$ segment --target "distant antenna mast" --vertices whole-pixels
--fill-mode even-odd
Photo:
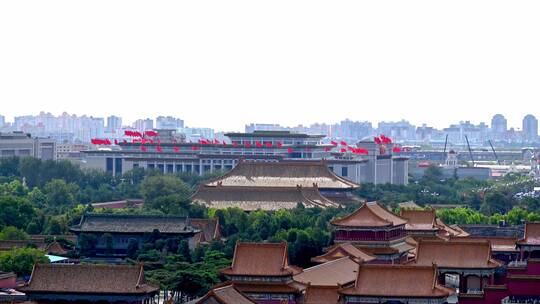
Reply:
[[[469,152],[470,157],[472,164],[473,168],[475,165],[475,164],[472,152],[469,141],[467,135],[465,135],[465,137],[467,144]]]

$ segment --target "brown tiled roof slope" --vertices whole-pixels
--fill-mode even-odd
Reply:
[[[249,161],[243,161],[239,162],[233,169],[221,177],[207,183],[208,186],[246,186],[269,187],[294,187],[298,186],[307,187],[312,187],[316,184],[318,188],[331,189],[349,189],[358,188],[359,185],[333,173],[324,162],[304,161],[259,162]]]
[[[450,237],[449,239],[450,241],[467,242],[474,242],[472,243],[479,242],[488,241],[491,246],[491,250],[494,252],[502,252],[519,251],[516,247],[517,238],[513,237],[491,236],[468,236],[464,237]]]
[[[207,294],[194,303],[197,304],[215,303],[224,304],[255,304],[256,302],[252,301],[243,294],[238,290],[231,284],[228,285],[215,287],[207,293]]]
[[[436,216],[434,210],[401,210],[400,215],[401,217],[406,219],[407,223],[405,227],[408,230],[421,230],[423,231],[430,230],[434,231],[439,229],[435,226],[436,222]]]
[[[369,254],[356,247],[350,243],[345,243],[337,244],[331,247],[322,255],[312,258],[311,260],[316,263],[325,263],[334,260],[339,259],[343,257],[348,256],[359,262],[368,262],[372,261],[376,259],[376,257]]]
[[[476,269],[488,269],[500,267],[501,263],[491,258],[491,247],[489,241],[476,242],[435,240],[419,240],[414,264],[419,265],[428,266],[434,264],[441,268]]]
[[[357,227],[374,227],[397,226],[406,224],[407,221],[403,218],[393,213],[375,202],[367,202],[354,212],[345,217],[332,220],[331,224],[336,226]]]
[[[146,284],[144,280],[144,273],[142,265],[80,265],[58,264],[35,264],[30,280],[27,285],[20,290],[27,293],[38,292],[64,293],[107,294],[144,294],[156,292],[158,288]]]
[[[289,266],[288,261],[287,245],[285,242],[281,243],[247,243],[237,242],[236,245],[232,263],[232,266],[224,269],[221,272],[226,275],[244,276],[290,276],[297,272]]]
[[[197,234],[200,238],[199,242],[210,242],[213,240],[217,240],[221,239],[221,232],[218,218],[210,218],[208,219],[190,219],[189,221],[192,227],[201,230]]]
[[[93,232],[116,233],[151,233],[157,229],[161,233],[172,233],[176,234],[189,233],[193,233],[193,228],[187,225],[186,217],[147,215],[128,215],[106,214],[85,214],[82,218],[80,224],[69,228],[74,232]]]
[[[323,208],[330,207],[338,207],[339,205],[322,196],[316,187],[250,187],[213,187],[203,186],[191,197],[194,202],[213,208],[220,208],[237,207],[246,210],[266,210],[291,209],[296,207],[300,203],[307,207],[319,207]]]
[[[335,304],[339,303],[339,296],[338,291],[340,287],[336,286],[307,286],[304,297],[304,304]]]
[[[518,243],[520,245],[540,245],[540,222],[526,222],[525,227],[524,238],[519,240]]]
[[[357,272],[358,263],[354,261],[349,257],[342,257],[342,258],[305,269],[300,273],[296,275],[292,278],[297,282],[308,285],[327,286],[347,285],[355,281]]]
[[[345,295],[370,296],[379,297],[377,296],[392,297],[416,297],[439,298],[447,297],[453,293],[453,291],[437,283],[437,274],[436,269],[433,265],[428,266],[390,265],[380,265],[370,264],[360,266],[355,284],[355,286],[340,292]]]

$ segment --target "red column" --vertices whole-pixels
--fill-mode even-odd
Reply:
[[[461,293],[465,293],[467,292],[466,287],[466,277],[460,274],[459,277],[459,292]]]

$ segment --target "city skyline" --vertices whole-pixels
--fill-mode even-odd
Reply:
[[[449,123],[445,125],[441,123],[433,125],[423,122],[416,122],[404,117],[393,120],[387,119],[377,121],[359,117],[344,117],[335,121],[316,121],[308,123],[297,122],[287,125],[269,119],[265,121],[259,121],[239,120],[240,129],[230,129],[220,128],[218,124],[209,126],[190,123],[194,121],[188,117],[171,115],[162,113],[155,116],[136,117],[132,119],[124,116],[118,113],[111,113],[99,115],[92,115],[84,113],[69,113],[65,111],[58,113],[54,113],[47,111],[40,111],[37,113],[28,113],[10,118],[4,113],[0,113],[0,128],[2,123],[6,124],[15,122],[15,118],[30,117],[37,117],[41,115],[51,115],[55,117],[60,117],[64,115],[77,117],[80,118],[84,117],[96,119],[103,119],[104,130],[108,130],[108,123],[112,117],[120,120],[119,128],[137,128],[136,126],[145,123],[148,125],[148,120],[152,121],[153,128],[159,129],[158,122],[159,118],[168,118],[181,120],[182,127],[197,128],[211,128],[218,132],[237,132],[246,130],[248,126],[253,124],[260,125],[278,125],[283,128],[309,127],[309,126],[322,124],[329,125],[338,124],[343,121],[362,122],[370,122],[375,129],[382,123],[391,123],[406,122],[417,127],[421,127],[425,126],[437,129],[444,129],[456,124],[469,122],[474,125],[485,124],[490,128],[494,128],[493,119],[501,115],[505,120],[506,130],[522,131],[523,121],[526,117],[531,116],[539,120],[540,116],[532,112],[524,112],[515,125],[513,125],[507,115],[503,112],[498,112],[488,117],[484,117],[478,120],[470,120],[461,118],[449,119]],[[139,127],[139,129],[150,129],[150,127]]]
[[[345,2],[332,6],[322,1],[275,1],[268,3],[242,1],[202,3],[166,2],[158,6],[149,6],[141,1],[99,1],[92,5],[69,1],[59,1],[54,3],[32,2],[33,10],[28,10],[25,3],[12,1],[0,3],[0,28],[9,29],[0,33],[4,47],[0,48],[0,96],[4,114],[10,118],[32,109],[46,109],[54,113],[66,112],[98,116],[104,112],[121,114],[126,121],[142,117],[155,117],[162,113],[189,119],[186,125],[205,126],[229,130],[241,130],[246,122],[275,122],[283,125],[308,124],[321,121],[336,122],[348,117],[377,121],[407,119],[414,123],[442,127],[454,122],[456,118],[478,122],[478,115],[487,118],[504,109],[510,125],[519,126],[523,114],[540,101],[540,73],[540,40],[530,38],[538,35],[540,3],[532,0],[509,6],[505,1],[464,1],[451,4],[431,1]]]

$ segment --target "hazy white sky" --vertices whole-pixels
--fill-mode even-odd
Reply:
[[[127,1],[99,0],[36,1],[0,0],[0,112],[10,120],[16,115],[37,114],[40,110],[102,116],[116,114],[128,121],[165,114],[183,118],[188,126],[208,126],[223,130],[240,130],[248,122],[273,122],[290,125],[338,121],[345,118],[373,121],[407,119],[416,124],[425,123],[439,127],[461,120],[488,121],[494,113],[503,112],[511,125],[519,126],[525,113],[540,114],[540,1],[435,1],[315,1],[274,0],[218,1]]]

